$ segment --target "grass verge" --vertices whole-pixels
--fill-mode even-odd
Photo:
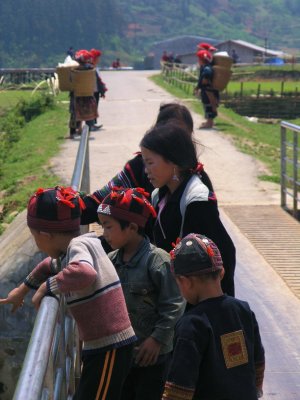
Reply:
[[[264,163],[266,167],[266,173],[259,176],[259,179],[279,183],[280,181],[280,124],[258,123],[254,123],[228,109],[221,105],[219,108],[219,115],[216,121],[216,127],[223,133],[231,136],[235,144],[241,151],[254,157]],[[150,78],[157,84],[173,95],[183,100],[189,99],[188,106],[196,112],[203,115],[203,110],[200,101],[196,99],[194,100],[184,91],[179,88],[169,84],[163,80],[162,75],[155,75]],[[300,124],[300,119],[289,121],[295,124]]]
[[[16,214],[25,208],[29,197],[36,188],[51,186],[60,183],[59,177],[53,175],[49,167],[49,161],[59,150],[67,131],[68,111],[68,104],[57,104],[55,108],[42,114],[35,118],[24,126],[21,131],[19,140],[13,144],[4,162],[1,167],[0,196],[0,205],[1,209],[0,220],[0,235],[7,225],[12,221]],[[0,93],[1,100],[2,93]]]

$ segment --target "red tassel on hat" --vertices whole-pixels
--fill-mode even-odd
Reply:
[[[190,172],[194,174],[200,174],[204,169],[204,165],[202,163],[198,162],[196,167],[192,169],[190,169]]]
[[[42,194],[43,192],[44,194],[45,189],[42,188],[38,188],[35,193],[35,196],[38,196]]]
[[[204,61],[208,62],[212,62],[213,58],[213,55],[207,50],[201,50],[199,51],[198,51],[196,55],[197,55],[198,58]]]
[[[208,50],[209,51],[213,51],[211,52],[218,51],[216,50],[218,49],[213,46],[207,43],[201,42],[203,43],[199,43],[197,46],[198,49]]]

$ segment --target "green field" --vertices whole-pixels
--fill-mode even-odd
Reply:
[[[291,64],[278,67],[270,66],[249,66],[232,68],[232,74],[231,79],[224,93],[229,95],[233,95],[237,96],[241,95],[246,96],[257,95],[258,92],[263,95],[280,95],[283,93],[284,95],[299,94],[300,90],[300,64],[293,66]],[[198,70],[189,71],[173,68],[166,73],[166,77],[178,79],[184,84],[185,83],[190,85],[190,93],[192,93],[192,89],[196,84],[198,80]]]
[[[226,108],[221,105],[219,109],[219,115],[216,121],[216,128],[232,137],[237,147],[242,151],[256,158],[265,164],[267,172],[259,177],[260,179],[279,183],[280,179],[280,121],[274,124],[266,123],[254,123],[235,113],[230,109]],[[160,74],[152,77],[153,81],[164,88],[175,96],[183,100],[189,99],[187,105],[195,111],[203,115],[203,109],[200,101],[196,99],[191,101],[191,95],[177,86],[167,83]],[[289,121],[295,124],[300,124],[300,119]]]
[[[300,82],[288,81],[282,83],[281,81],[264,81],[260,82],[254,81],[239,82],[231,81],[228,85],[225,92],[232,95],[233,93],[239,94],[242,92],[244,96],[247,95],[256,95],[259,91],[261,95],[262,93],[267,95],[271,93],[276,94],[280,94],[283,90],[283,94],[292,93],[298,92],[300,95]]]

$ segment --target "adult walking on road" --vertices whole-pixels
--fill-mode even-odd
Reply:
[[[195,94],[198,95],[200,94],[201,100],[203,104],[206,121],[200,126],[200,129],[208,129],[213,128],[214,124],[214,119],[217,115],[217,109],[219,102],[219,92],[212,87],[213,71],[212,65],[213,57],[212,53],[207,50],[199,50],[197,53],[198,60],[200,67],[199,77],[197,85],[195,89]]]
[[[99,68],[97,66],[100,60],[102,53],[100,50],[96,49],[91,49],[90,52],[92,56],[92,62],[96,71],[96,89],[94,93],[94,95],[97,105],[97,110],[98,108],[100,97],[105,99],[105,94],[107,90],[105,83],[103,82],[101,77],[100,76]],[[96,131],[102,128],[103,124],[97,125],[97,118],[93,119],[95,120],[90,121],[90,123],[87,122],[90,127],[90,131]]]
[[[69,120],[70,134],[69,139],[73,139],[77,133],[81,134],[81,125],[83,121],[90,122],[90,126],[92,125],[94,120],[98,117],[97,108],[97,104],[94,96],[76,96],[74,92],[71,92],[70,95],[70,122]],[[80,50],[75,53],[75,60],[79,63],[78,70],[88,70],[93,69],[93,56],[89,51],[85,50]]]
[[[151,183],[156,189],[152,194],[152,202],[156,209],[157,217],[153,229],[153,239],[156,246],[168,251],[172,250],[174,242],[190,233],[199,233],[212,239],[218,245],[224,264],[225,274],[222,284],[223,291],[229,295],[234,296],[235,247],[230,237],[220,219],[216,197],[209,183],[204,183],[201,177],[201,167],[198,163],[195,146],[190,135],[181,127],[171,122],[166,124],[158,124],[144,135],[140,145],[146,173]]]

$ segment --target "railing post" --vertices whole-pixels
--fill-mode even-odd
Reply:
[[[36,321],[34,327],[19,379],[14,395],[13,400],[38,399],[42,391],[50,353],[53,338],[57,312],[59,307],[58,301],[53,297],[46,297],[42,300],[39,312],[39,317]],[[51,326],[52,330],[45,330],[45,328]],[[31,379],[34,374],[35,379]]]
[[[294,132],[293,139],[293,215],[297,220],[298,216],[298,136],[297,132]]]
[[[282,126],[281,127],[281,207],[286,208],[286,178],[285,180],[286,174],[286,128]]]

